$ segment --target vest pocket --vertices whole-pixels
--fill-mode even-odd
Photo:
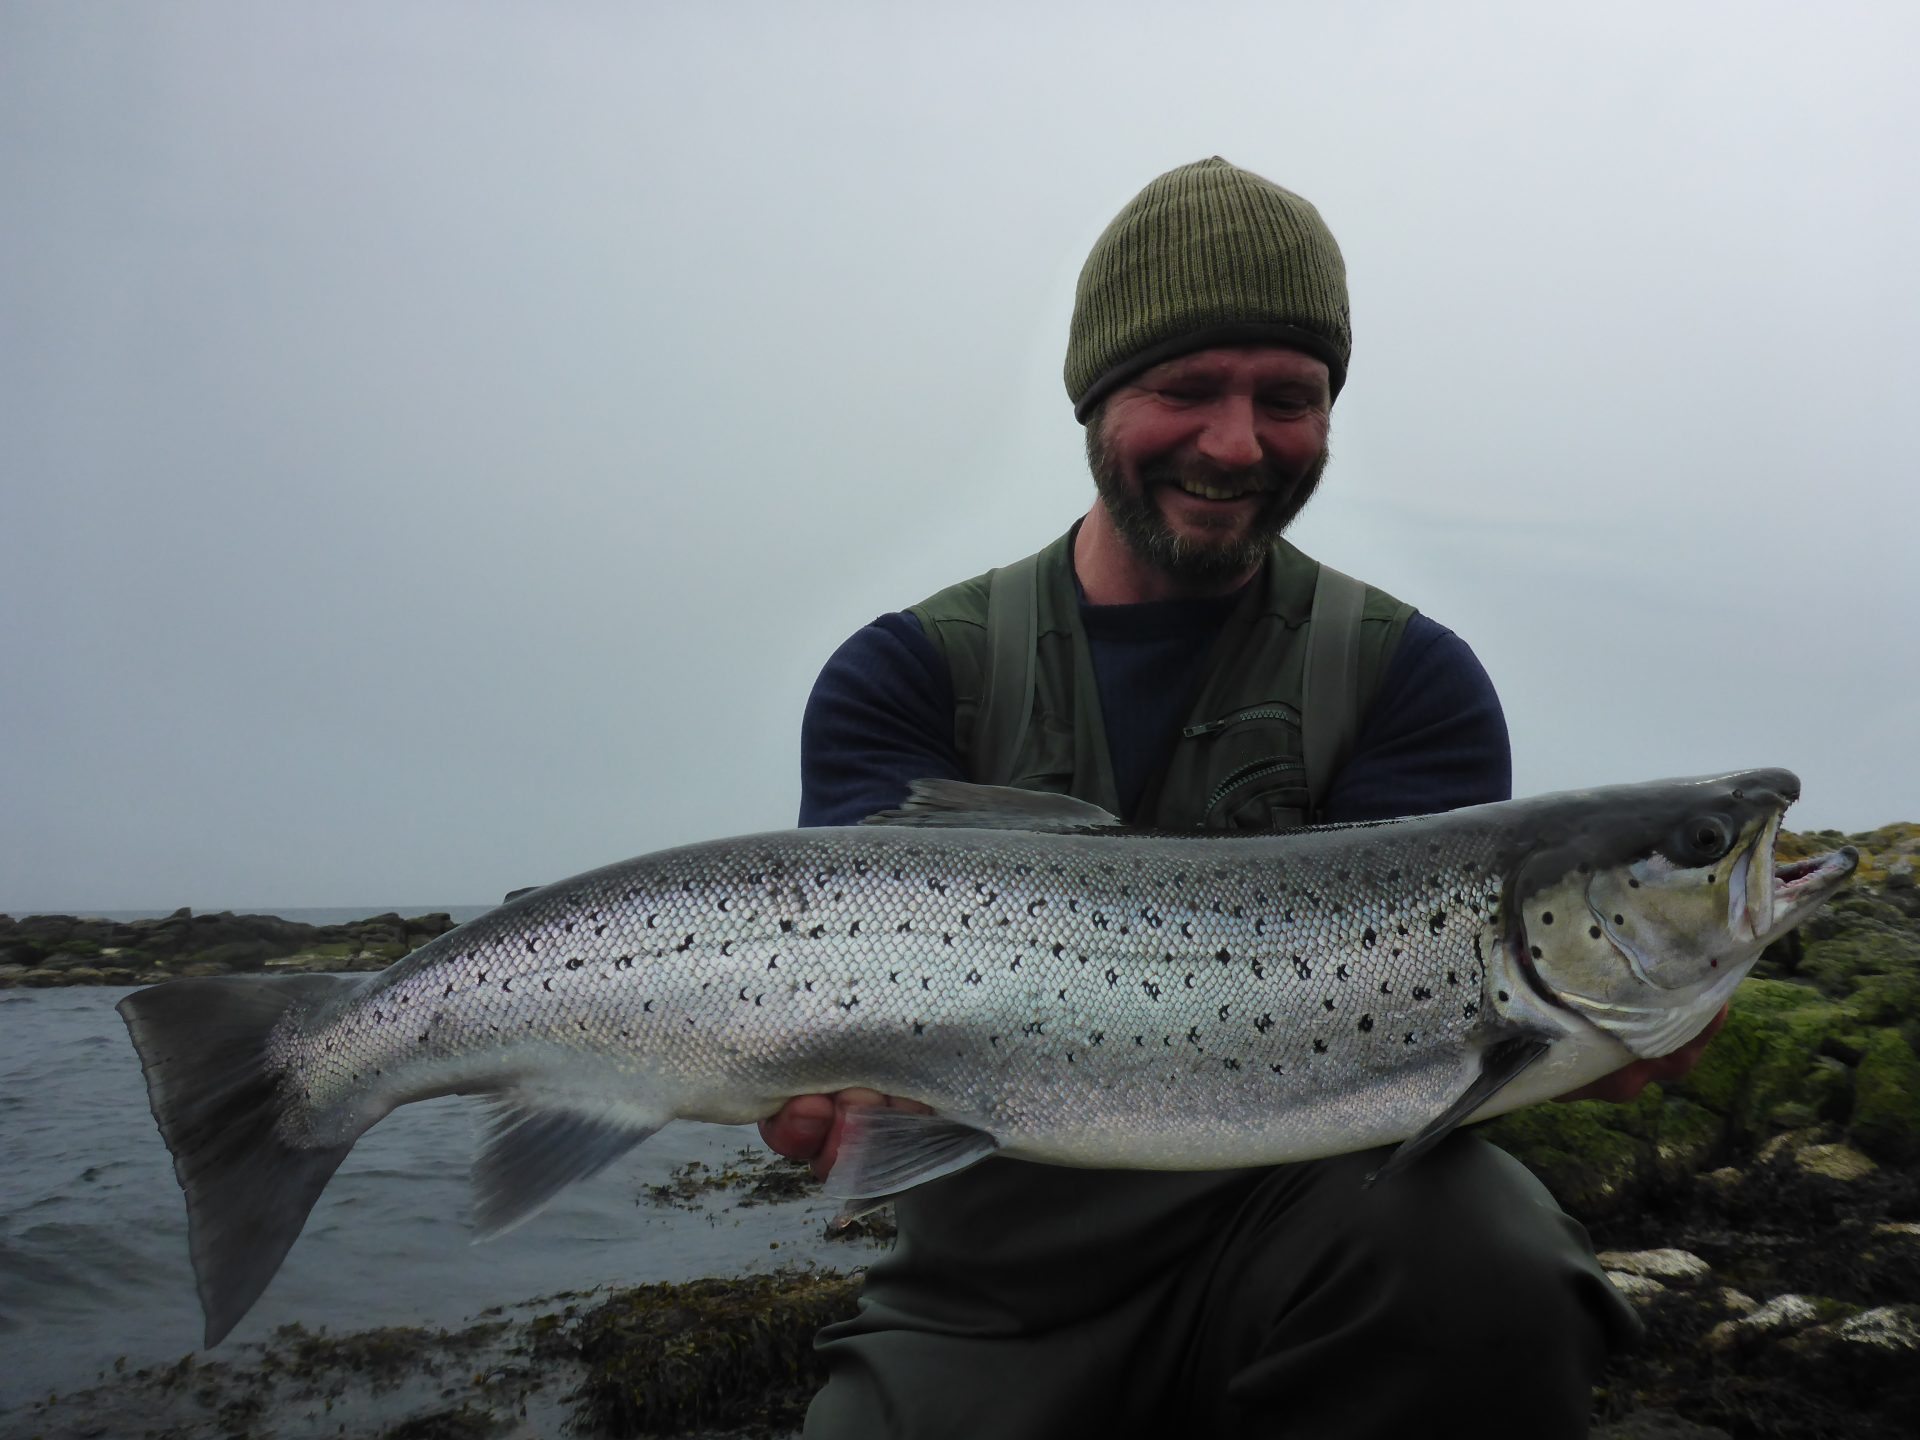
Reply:
[[[1204,828],[1241,831],[1295,828],[1305,823],[1309,806],[1298,709],[1281,701],[1269,701],[1241,707],[1220,718],[1183,727],[1182,740],[1197,745],[1198,770],[1208,783],[1200,823]]]

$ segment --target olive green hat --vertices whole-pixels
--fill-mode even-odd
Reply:
[[[1083,423],[1099,400],[1140,371],[1180,354],[1220,344],[1265,342],[1302,349],[1327,363],[1334,396],[1344,383],[1352,344],[1343,259],[1333,236],[1310,201],[1215,156],[1172,170],[1154,180],[1124,207],[1096,242],[1079,277],[1065,365],[1066,389]]]

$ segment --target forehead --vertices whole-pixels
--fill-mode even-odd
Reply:
[[[1328,385],[1329,372],[1325,362],[1305,352],[1275,345],[1218,346],[1190,352],[1156,364],[1135,377],[1131,384],[1146,385],[1177,379],[1189,380],[1208,379],[1223,383],[1242,382],[1255,384],[1302,383]]]

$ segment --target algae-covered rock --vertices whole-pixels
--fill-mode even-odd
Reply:
[[[587,1365],[587,1378],[581,1392],[581,1414],[597,1432],[618,1436],[674,1433],[699,1427],[797,1425],[825,1372],[813,1351],[814,1334],[824,1325],[853,1315],[860,1279],[829,1272],[784,1272],[772,1275],[641,1286],[618,1293],[601,1305],[547,1328],[538,1348],[572,1354]]]
[[[1881,1029],[1870,1038],[1855,1081],[1856,1101],[1849,1131],[1868,1154],[1890,1161],[1912,1161],[1920,1158],[1920,1059],[1899,1029]]]

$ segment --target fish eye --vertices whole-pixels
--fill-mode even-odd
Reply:
[[[1731,847],[1734,837],[1731,825],[1719,815],[1708,814],[1693,817],[1680,824],[1672,833],[1664,849],[1670,859],[1681,865],[1694,866],[1709,863],[1723,857]]]

